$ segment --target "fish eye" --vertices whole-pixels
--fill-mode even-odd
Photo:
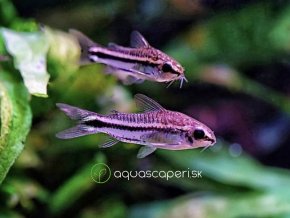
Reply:
[[[164,72],[172,72],[173,70],[170,64],[166,63],[164,65],[163,63],[162,70]]]
[[[203,139],[205,136],[205,132],[204,131],[200,129],[196,129],[193,134],[194,138],[198,140],[199,139]]]

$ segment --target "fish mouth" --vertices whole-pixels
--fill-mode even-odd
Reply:
[[[208,137],[206,137],[205,140],[211,142],[210,146],[211,145],[212,145],[216,143],[216,140],[212,138]]]
[[[167,82],[169,82],[169,83],[166,88],[169,88],[175,81],[180,80],[180,88],[182,88],[184,81],[187,82],[188,82],[188,81],[184,75],[179,75],[181,76],[178,76],[172,80]]]
[[[180,80],[180,88],[182,88],[184,81],[187,82],[188,82],[188,81],[184,75],[181,75],[183,76],[179,76],[181,77],[177,79]]]
[[[216,143],[216,140],[214,136],[214,138],[206,137],[205,136],[205,140],[211,142],[210,144],[204,147],[201,151],[202,152],[206,150],[208,148],[212,146]]]

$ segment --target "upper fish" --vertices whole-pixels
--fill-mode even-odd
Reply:
[[[142,158],[154,152],[157,148],[173,150],[191,149],[201,147],[208,147],[213,145],[216,141],[215,135],[211,129],[204,124],[182,113],[168,110],[155,101],[146,96],[138,93],[135,97],[136,104],[144,111],[141,113],[123,113],[116,111],[108,115],[104,115],[74,107],[66,104],[58,103],[57,106],[67,115],[72,119],[78,121],[78,124],[74,127],[63,131],[55,135],[59,138],[64,139],[68,139],[96,133],[104,133],[110,136],[109,140],[100,147],[109,147],[121,141],[124,142],[144,145],[139,151],[137,157]]]
[[[183,81],[187,81],[184,74],[184,68],[176,60],[159,50],[151,46],[145,38],[137,31],[133,31],[131,34],[130,47],[121,46],[114,43],[109,43],[107,47],[105,47],[93,41],[77,30],[70,30],[70,32],[79,42],[82,52],[81,63],[93,63],[91,62],[101,63],[107,65],[107,72],[114,74],[124,81],[123,82],[127,84],[143,82],[145,80],[149,80],[159,82],[172,82],[180,79],[180,85],[182,87]]]

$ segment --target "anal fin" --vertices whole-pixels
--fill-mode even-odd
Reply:
[[[140,148],[137,155],[137,158],[143,158],[149,155],[154,152],[157,148],[155,147],[148,146],[144,146]]]

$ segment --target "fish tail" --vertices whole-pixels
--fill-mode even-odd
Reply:
[[[96,129],[83,124],[79,124],[74,127],[67,129],[56,134],[56,137],[62,139],[68,139],[75,138],[83,136],[97,133]]]
[[[65,130],[56,134],[56,137],[62,139],[67,139],[74,138],[87,135],[94,134],[98,132],[97,129],[91,126],[85,124],[85,120],[90,116],[99,114],[92,112],[68,105],[67,104],[57,103],[56,106],[61,110],[70,118],[73,120],[76,120],[80,122],[74,127]]]
[[[81,49],[81,53],[80,62],[81,65],[84,65],[92,63],[91,59],[90,58],[90,54],[89,49],[92,47],[100,47],[102,46],[96,43],[85,35],[79,31],[78,31],[74,29],[70,29],[69,32],[70,34],[76,38],[78,42]]]

